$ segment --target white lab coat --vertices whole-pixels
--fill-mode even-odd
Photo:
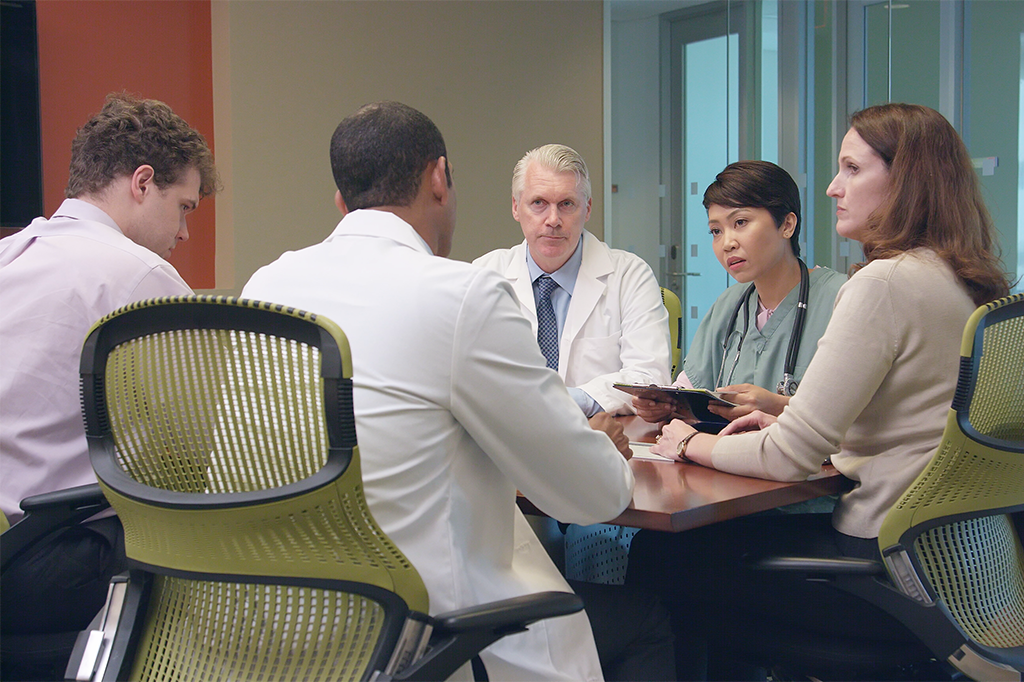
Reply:
[[[662,303],[660,288],[651,269],[644,260],[632,253],[610,248],[585,229],[582,260],[559,344],[559,372],[567,386],[580,388],[597,401],[605,411],[615,414],[632,414],[631,396],[611,387],[614,382],[667,384],[671,382],[671,345],[667,311]],[[530,322],[536,339],[537,320],[534,294],[526,259],[527,245],[525,241],[513,248],[495,250],[475,260],[474,264],[494,270],[510,280],[523,313]]]
[[[349,213],[325,242],[285,255],[252,276],[242,296],[295,306],[333,318],[347,334],[352,351],[355,412],[367,502],[378,523],[418,569],[428,589],[431,614],[542,590],[570,591],[515,504],[517,487],[547,513],[569,522],[590,523],[614,517],[631,502],[633,478],[628,465],[603,433],[593,432],[555,373],[548,370],[527,322],[519,312],[508,282],[491,271],[431,255],[426,244],[407,223],[387,211],[365,210]],[[601,671],[588,621],[583,613],[533,624],[528,632],[508,637],[491,646],[483,655],[491,680],[600,679]]]

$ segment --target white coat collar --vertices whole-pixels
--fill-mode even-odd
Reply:
[[[385,238],[433,256],[432,251],[428,245],[410,224],[390,212],[371,209],[360,209],[346,214],[325,241],[333,241],[334,239],[352,235]]]
[[[610,248],[585,229],[583,234],[583,257],[562,334],[560,354],[564,355],[607,289],[607,276],[614,271]],[[530,321],[535,331],[537,323],[532,284],[525,254],[529,247],[525,240],[512,249],[512,256],[503,274],[511,282],[524,314]]]

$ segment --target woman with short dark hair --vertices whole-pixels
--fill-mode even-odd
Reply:
[[[675,383],[682,387],[733,392],[729,399],[739,406],[731,408],[711,404],[709,409],[730,420],[757,409],[774,415],[780,414],[802,378],[830,318],[835,298],[846,277],[828,268],[808,268],[800,258],[801,203],[798,186],[784,169],[768,161],[741,161],[728,165],[705,191],[704,198],[714,253],[727,272],[738,282],[723,292],[704,316],[691,343]],[[654,423],[671,418],[674,408],[670,404],[637,397],[632,401],[639,416]]]

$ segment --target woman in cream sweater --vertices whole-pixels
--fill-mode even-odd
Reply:
[[[770,574],[756,575],[744,571],[740,557],[765,550],[832,556],[878,557],[877,534],[886,512],[925,466],[940,441],[957,380],[960,339],[967,320],[976,307],[1008,294],[1009,286],[995,252],[993,232],[968,151],[951,125],[937,111],[917,105],[887,104],[856,112],[840,149],[838,172],[826,192],[837,201],[837,233],[862,243],[865,258],[838,294],[833,315],[796,395],[778,418],[756,412],[737,418],[719,436],[699,433],[678,419],[665,426],[653,452],[738,474],[776,480],[801,480],[818,471],[826,457],[856,485],[838,503],[833,514],[744,518],[676,536],[642,533],[634,540],[627,581],[653,584],[682,616],[699,624],[690,632],[714,644],[737,622],[753,619],[762,631],[771,631],[773,622],[826,634],[854,634],[891,640],[909,635],[837,590]]]

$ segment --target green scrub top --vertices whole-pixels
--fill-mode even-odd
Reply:
[[[740,283],[732,286],[722,293],[701,321],[681,368],[695,387],[713,390],[721,386],[717,382],[721,371],[721,385],[749,383],[774,391],[783,377],[785,363],[799,296],[799,286],[794,287],[778,307],[761,330],[756,329],[757,303],[756,294],[752,295],[747,312],[749,319],[748,329],[731,377],[730,373],[736,354],[736,349],[744,327],[743,319],[736,319],[727,349],[725,343],[731,317],[742,317],[743,307],[737,310],[750,283]],[[828,268],[818,267],[809,271],[808,306],[794,373],[796,380],[801,380],[830,319],[837,293],[848,277]]]

